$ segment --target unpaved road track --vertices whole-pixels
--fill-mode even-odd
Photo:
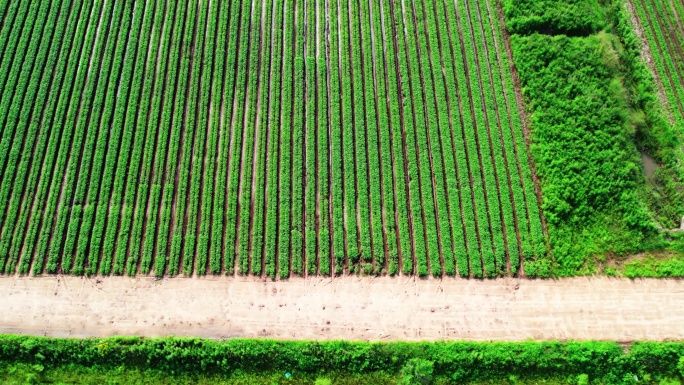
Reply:
[[[346,277],[332,280],[317,278],[273,282],[241,277],[181,278],[166,279],[113,277],[100,278],[54,277],[35,278],[0,277],[0,333],[17,333],[54,336],[103,336],[126,335],[159,336],[172,335],[216,338],[259,337],[290,339],[425,340],[504,340],[593,339],[622,341],[684,339],[684,280],[623,280],[604,278],[579,278],[559,280],[529,280],[503,279],[482,281],[455,279],[433,280],[415,280],[411,278],[368,278]]]

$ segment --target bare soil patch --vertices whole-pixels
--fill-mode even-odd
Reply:
[[[159,280],[146,277],[131,278],[125,277],[93,278],[53,276],[49,277],[0,277],[0,296],[4,310],[0,318],[0,333],[16,333],[53,336],[98,337],[121,335],[162,336],[170,335],[214,338],[257,337],[286,339],[417,340],[512,340],[590,339],[626,341],[684,339],[684,281],[660,279],[629,280],[605,278],[577,278],[558,280],[499,279],[494,280],[438,279],[344,277],[332,278],[299,278],[276,282],[246,277],[175,278]]]

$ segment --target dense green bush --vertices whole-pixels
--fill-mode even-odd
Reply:
[[[425,343],[376,343],[339,341],[317,342],[291,342],[264,340],[230,340],[222,341],[180,338],[147,339],[122,337],[102,339],[55,339],[40,337],[5,335],[0,337],[0,362],[7,363],[41,364],[47,369],[70,365],[74,367],[124,368],[143,370],[158,370],[175,375],[190,374],[200,372],[207,375],[233,373],[237,371],[252,372],[284,371],[317,375],[336,372],[345,372],[357,374],[381,372],[398,374],[409,360],[416,359],[434,362],[434,379],[448,379],[455,382],[486,381],[515,377],[520,379],[577,377],[582,374],[604,383],[622,383],[625,376],[654,379],[678,377],[678,363],[684,354],[684,342],[642,342],[632,344],[627,353],[615,342],[536,342],[502,343],[447,342]]]
[[[525,34],[537,32],[552,34],[584,35],[599,31],[606,26],[605,11],[600,0],[504,0],[503,5],[506,21],[506,26],[510,33]]]
[[[543,188],[543,207],[550,229],[551,242],[560,265],[559,274],[572,274],[583,266],[585,256],[598,252],[609,251],[619,255],[638,248],[645,239],[658,233],[650,221],[650,216],[637,194],[640,180],[637,149],[634,140],[634,130],[627,115],[629,111],[618,69],[605,64],[613,52],[611,37],[601,34],[583,38],[534,34],[530,36],[512,36],[512,42],[515,59],[528,103],[532,125],[532,151]]]
[[[667,124],[655,93],[653,78],[640,57],[641,43],[634,34],[629,17],[618,1],[566,1],[544,8],[541,2],[510,0],[505,5],[508,27],[514,33],[511,42],[530,116],[532,152],[542,187],[543,207],[549,226],[550,240],[558,267],[546,259],[525,265],[526,274],[535,276],[585,274],[593,272],[592,256],[616,255],[620,256],[645,250],[660,250],[674,247],[674,243],[664,240],[652,219],[656,219],[663,227],[674,227],[681,216],[684,191],[681,181],[682,173],[674,128]],[[675,261],[658,268],[643,265],[629,267],[624,273],[651,276],[676,276],[682,272]],[[652,155],[660,166],[654,176],[646,180],[639,164],[639,151]]]

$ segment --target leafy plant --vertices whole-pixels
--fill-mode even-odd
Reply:
[[[434,362],[417,358],[409,360],[401,370],[401,379],[399,383],[401,385],[428,385],[433,383]]]

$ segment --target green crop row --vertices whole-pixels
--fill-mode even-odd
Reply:
[[[135,125],[136,136],[140,130],[144,132],[143,137],[136,137],[134,154],[135,154],[128,171],[128,182],[126,188],[126,204],[136,208],[133,214],[128,208],[124,213],[123,228],[124,233],[127,225],[130,230],[130,236],[128,256],[125,268],[126,274],[133,275],[138,272],[138,264],[142,266],[141,255],[145,219],[147,212],[147,205],[154,152],[154,148],[157,135],[157,125],[149,126],[151,108],[150,103],[153,92],[152,88],[158,79],[154,70],[158,59],[163,23],[169,9],[159,0],[152,9],[153,19],[146,19],[145,28],[152,28],[148,38],[149,49],[146,55],[144,75],[140,78],[134,79],[133,82],[142,82],[139,99],[140,103],[135,121],[130,123]],[[142,260],[149,261],[152,254],[151,250],[149,254],[143,254]],[[148,23],[153,23],[151,27]]]
[[[671,28],[662,25],[661,15],[658,11],[658,6],[649,0],[640,0],[634,2],[636,14],[641,20],[645,36],[653,53],[653,62],[657,72],[660,76],[663,87],[671,108],[679,127],[684,127],[684,109],[682,100],[684,100],[684,91],[680,85],[684,78],[684,59],[677,52],[681,52],[683,48],[679,42],[671,39],[670,33],[678,28]],[[659,7],[666,7],[662,3]],[[684,129],[680,128],[680,133]]]
[[[58,142],[51,143],[48,151],[54,153],[56,157],[53,164],[53,175],[44,182],[50,186],[47,192],[47,201],[42,211],[44,216],[39,232],[39,236],[34,255],[33,268],[34,274],[42,273],[51,240],[52,230],[55,225],[55,213],[58,205],[58,201],[66,170],[71,144],[74,139],[73,124],[64,124],[70,107],[73,103],[77,103],[77,93],[73,92],[83,87],[83,82],[77,82],[77,67],[72,65],[67,67],[67,71],[65,75],[66,88],[63,88],[54,115],[50,124],[54,129],[62,132]],[[81,55],[89,54],[83,50],[84,42],[86,36],[85,32],[88,25],[88,19],[85,15],[78,23],[77,35],[81,37],[75,42],[69,55],[68,62],[80,62]],[[52,251],[51,266],[51,271],[55,271],[58,263],[59,251]],[[84,70],[79,73],[81,77],[85,75]]]
[[[413,229],[413,258],[404,258],[402,270],[405,274],[412,274],[416,268],[416,273],[421,276],[427,275],[427,253],[424,228],[422,200],[420,185],[420,175],[418,167],[419,163],[416,134],[417,128],[416,109],[414,105],[416,92],[420,98],[420,84],[415,84],[415,78],[411,78],[411,70],[416,71],[410,64],[415,64],[415,57],[410,62],[409,51],[412,46],[406,43],[411,36],[406,36],[406,21],[404,17],[403,3],[401,4],[392,4],[393,10],[394,23],[396,23],[397,57],[399,64],[398,78],[402,86],[403,130],[402,135],[406,138],[403,144],[406,148],[405,161],[408,165],[408,186],[410,201],[409,206]]]
[[[343,271],[346,253],[345,244],[346,234],[344,202],[344,154],[342,126],[343,122],[342,85],[341,42],[342,37],[340,25],[341,21],[339,13],[340,5],[338,0],[328,0],[328,9],[330,22],[329,27],[329,62],[331,67],[328,75],[330,79],[329,89],[330,101],[330,134],[331,168],[330,172],[331,176],[332,236],[333,241],[334,273],[338,274]]]
[[[326,0],[275,0],[258,4],[245,0],[176,3],[163,1],[82,3],[57,0],[43,3],[5,3],[0,45],[0,123],[0,208],[6,213],[0,220],[0,263],[5,272],[36,273],[185,275],[234,274],[287,278],[293,275],[331,275],[340,273],[498,276],[519,270],[522,259],[535,268],[548,257],[526,146],[503,31],[493,2]],[[664,35],[663,47],[676,43],[679,35]],[[61,45],[56,53],[46,48]]]
[[[36,244],[35,240],[39,233],[42,223],[42,215],[48,190],[51,184],[50,178],[51,171],[44,172],[43,165],[53,163],[56,156],[61,133],[55,130],[50,130],[48,139],[46,132],[41,135],[40,145],[36,148],[35,156],[39,156],[45,151],[42,164],[38,163],[32,170],[30,181],[37,185],[30,213],[26,220],[30,220],[24,239],[25,248],[19,264],[19,274],[28,274],[32,262]],[[70,87],[69,83],[71,79],[67,76],[69,72],[67,65],[72,49],[78,49],[78,39],[65,38],[62,42],[62,51],[57,59],[52,56],[53,60],[58,60],[51,79],[52,83],[49,88],[49,96],[41,115],[33,117],[31,124],[39,127],[45,124],[46,126],[52,124],[61,96],[63,86]],[[88,14],[88,7],[81,7],[82,3],[77,3],[75,8],[82,11],[72,12],[67,19],[64,36],[69,36],[77,30],[77,26],[82,27],[78,20]],[[35,268],[32,272],[37,273],[43,272],[42,260],[40,266],[34,264]],[[22,246],[19,241],[12,245],[12,250],[20,250]],[[29,210],[28,203],[25,210]]]
[[[34,147],[34,142],[36,138],[37,125],[30,124],[27,118],[16,123],[16,119],[10,125],[16,125],[16,130],[15,142],[23,136],[23,132],[27,130],[22,151],[12,151],[3,177],[14,183],[5,183],[0,190],[0,194],[6,197],[10,195],[9,186],[13,185],[20,187],[12,189],[8,208],[0,223],[2,230],[0,237],[0,270],[3,266],[8,274],[14,273],[19,256],[19,252],[10,250],[17,221],[20,227],[24,226],[29,212],[22,206],[22,198],[25,192],[23,187],[26,183],[31,161],[31,153],[25,149]],[[37,37],[31,40],[31,46],[26,59],[30,64],[32,69],[22,71],[20,84],[24,85],[26,89],[22,99],[20,116],[26,116],[33,113],[35,104],[43,105],[46,92],[42,84],[38,83],[44,75],[48,73],[54,65],[54,59],[47,63],[49,50],[54,34],[56,23],[55,18],[64,10],[59,2],[48,14],[47,24],[43,36],[38,40],[39,32]],[[42,66],[43,70],[41,76],[32,76],[29,83],[28,77],[35,65]],[[14,105],[12,111],[19,111],[19,105]],[[65,23],[61,22],[59,26],[63,29]],[[12,146],[22,146],[16,143]],[[22,230],[19,234],[23,234]]]
[[[380,7],[379,13],[383,16],[381,25],[383,34],[381,41],[385,43],[384,53],[387,81],[386,80],[388,112],[388,122],[392,144],[392,151],[394,158],[392,170],[395,185],[394,196],[396,204],[396,214],[398,231],[397,254],[396,259],[390,254],[389,269],[389,274],[396,274],[400,272],[411,273],[413,264],[413,254],[412,247],[413,235],[410,219],[413,213],[409,210],[410,198],[408,187],[409,175],[406,165],[407,159],[404,154],[404,132],[403,87],[409,87],[400,83],[403,79],[399,69],[399,48],[393,9],[393,4],[388,0],[379,3]]]
[[[394,275],[398,273],[397,229],[395,213],[394,182],[393,166],[397,160],[393,157],[392,146],[392,130],[390,112],[390,107],[388,101],[387,71],[394,68],[387,65],[385,54],[387,41],[385,41],[382,6],[381,2],[370,1],[369,18],[369,23],[372,27],[372,42],[373,74],[375,80],[374,89],[377,113],[377,139],[375,139],[378,144],[377,172],[376,176],[379,182],[379,196],[375,200],[381,202],[381,212],[374,210],[374,220],[378,223],[376,216],[380,216],[382,221],[383,229],[386,239],[385,245],[387,252],[380,254],[376,252],[375,255],[382,257],[381,267],[376,259],[376,273],[382,273],[387,268],[389,274]],[[381,245],[374,236],[375,245],[374,250]],[[382,235],[375,231],[378,236]],[[372,166],[371,171],[375,171]]]

